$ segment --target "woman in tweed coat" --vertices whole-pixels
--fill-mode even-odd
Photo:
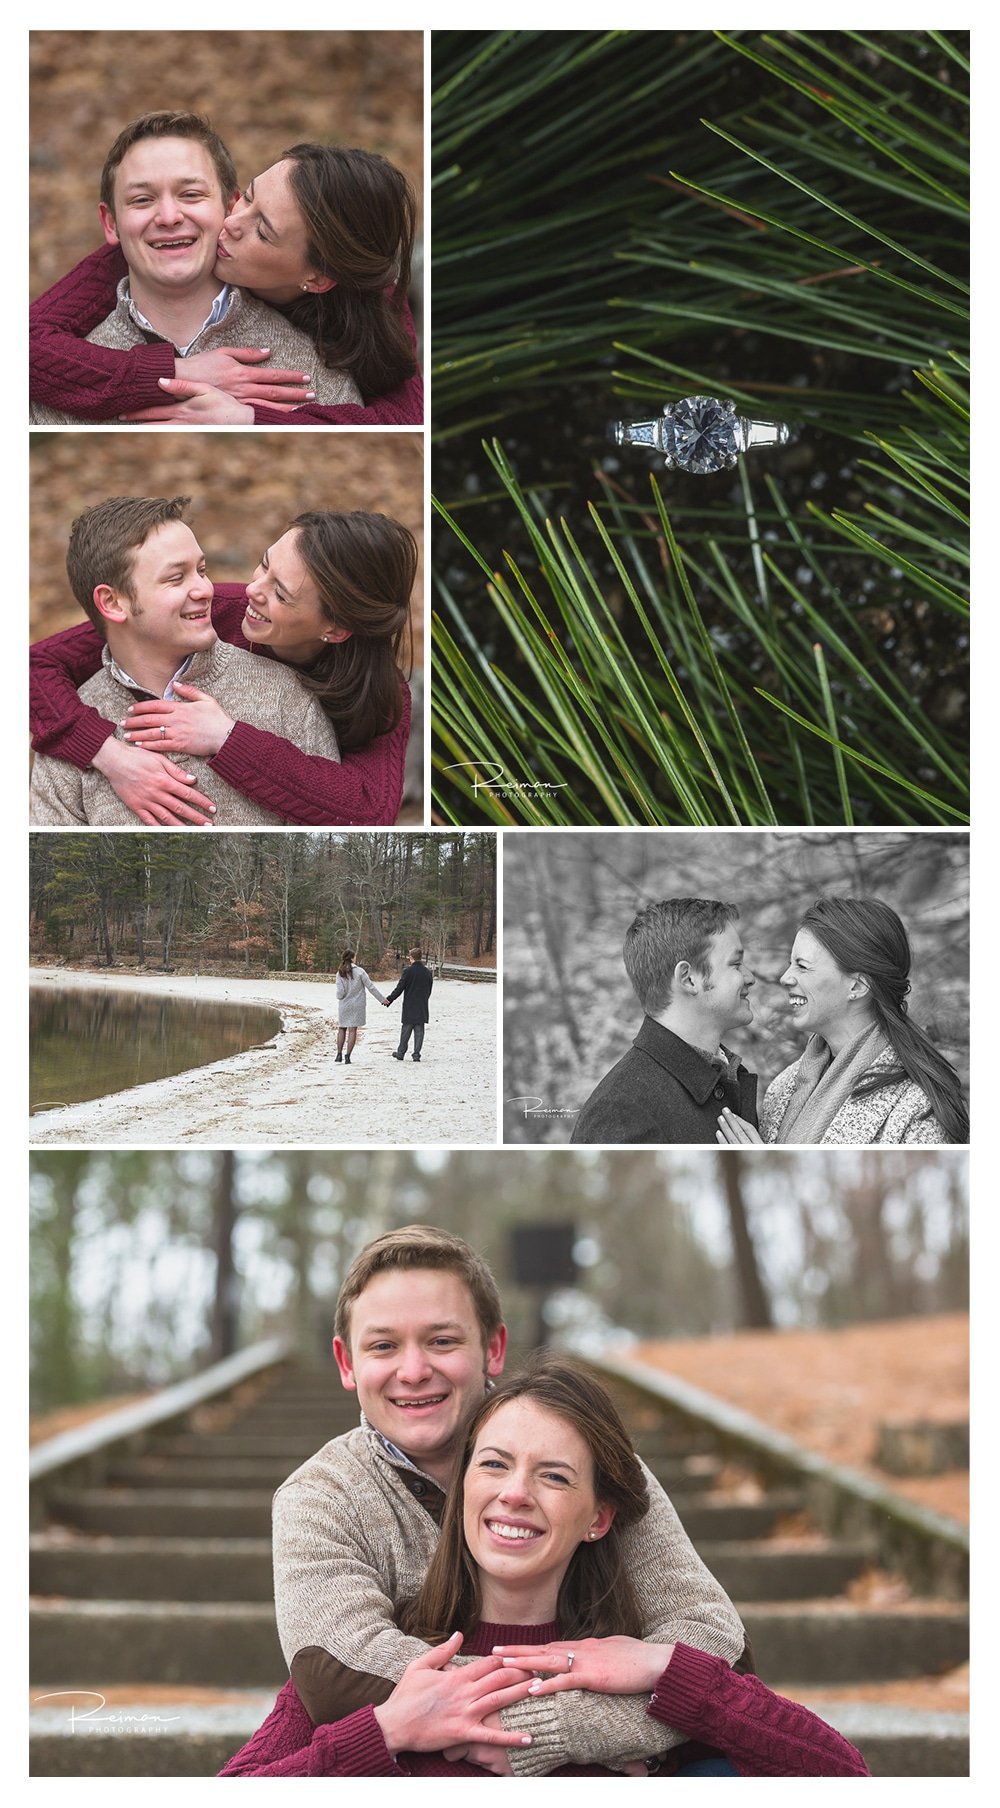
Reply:
[[[904,925],[890,906],[878,899],[822,898],[812,905],[802,920],[781,983],[796,1023],[807,1030],[808,1040],[800,1058],[779,1073],[768,1088],[760,1115],[760,1134],[729,1110],[722,1114],[717,1139],[720,1143],[752,1142],[843,1145],[965,1143],[968,1139],[968,1116],[958,1075],[924,1031],[910,1020],[907,1007],[911,953]]]
[[[366,989],[383,1005],[387,1005],[387,999],[362,967],[354,963],[354,951],[345,951],[337,974],[336,993],[338,1004],[337,1063],[350,1064],[358,1029],[366,1024]]]

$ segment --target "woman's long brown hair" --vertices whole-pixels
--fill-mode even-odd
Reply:
[[[417,573],[417,548],[413,535],[402,524],[386,516],[363,512],[315,511],[298,516],[290,525],[297,533],[296,549],[317,587],[323,611],[331,624],[352,630],[348,639],[324,646],[319,658],[307,668],[298,668],[299,680],[314,692],[333,725],[343,751],[360,747],[397,726],[403,710],[402,681],[398,660],[408,633],[411,597]]]
[[[335,282],[325,293],[306,292],[281,311],[315,342],[326,365],[349,371],[366,400],[390,393],[416,372],[414,349],[404,319],[415,234],[416,206],[413,193],[404,175],[383,157],[361,150],[303,142],[281,154],[292,163],[291,187],[307,228],[309,262]]]
[[[949,1144],[968,1142],[969,1118],[958,1074],[923,1029],[909,1019],[907,1001],[910,985],[911,950],[905,928],[897,913],[882,900],[871,898],[826,897],[816,900],[799,923],[817,937],[844,973],[859,972],[868,984],[876,1019],[896,1055],[897,1065],[863,1077],[854,1090],[854,1097],[863,1097],[908,1078],[923,1090]]]
[[[469,1426],[460,1466],[461,1483],[449,1492],[439,1541],[419,1594],[401,1610],[401,1630],[434,1644],[458,1630],[468,1633],[481,1619],[481,1593],[478,1570],[465,1541],[463,1525],[464,1480],[479,1433],[501,1405],[513,1399],[529,1399],[571,1424],[587,1445],[593,1462],[595,1499],[616,1509],[613,1522],[603,1539],[582,1542],[573,1554],[560,1587],[556,1615],[561,1633],[570,1638],[643,1634],[642,1616],[628,1570],[623,1547],[623,1531],[646,1513],[649,1504],[645,1478],[620,1417],[608,1393],[586,1369],[565,1359],[541,1356],[515,1377],[500,1382],[478,1409]]]

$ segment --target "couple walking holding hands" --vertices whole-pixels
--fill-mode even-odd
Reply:
[[[345,951],[337,974],[336,993],[338,1004],[337,1063],[350,1064],[359,1028],[366,1024],[366,990],[386,1008],[402,995],[401,1031],[399,1047],[391,1052],[396,1060],[403,1061],[412,1034],[413,1040],[413,1061],[420,1062],[426,1024],[429,1019],[429,999],[433,984],[433,974],[423,960],[421,950],[415,947],[407,952],[406,963],[397,985],[386,997],[363,968],[355,962],[354,950]]]

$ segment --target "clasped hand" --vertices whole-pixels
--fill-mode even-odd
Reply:
[[[495,1654],[454,1668],[451,1663],[463,1640],[458,1632],[441,1645],[434,1647],[411,1662],[388,1699],[373,1710],[389,1750],[394,1754],[403,1751],[441,1751],[468,1754],[471,1747],[520,1747],[531,1743],[529,1734],[508,1730],[493,1717],[504,1708],[526,1696],[532,1678],[526,1671],[503,1665]]]
[[[516,1646],[494,1647],[494,1654],[505,1666],[518,1671],[525,1668],[537,1673],[525,1692],[532,1696],[574,1689],[626,1695],[651,1692],[669,1662],[674,1650],[673,1644],[654,1644],[623,1635],[561,1642],[545,1646]],[[568,1652],[573,1652],[573,1665],[567,1669]]]
[[[141,822],[150,826],[206,826],[216,814],[217,805],[195,787],[194,776],[165,757],[111,737],[104,742],[92,760],[93,767],[105,777],[118,797]]]
[[[197,353],[175,364],[175,375],[180,364],[182,378],[211,386],[246,404],[259,403],[292,407],[316,399],[306,372],[269,366],[270,349],[254,347],[222,347]]]
[[[160,753],[185,753],[212,757],[217,752],[235,725],[216,700],[191,685],[176,682],[172,688],[180,701],[153,699],[132,705],[128,711],[122,737],[126,742]]]
[[[184,378],[158,378],[158,385],[164,392],[163,404],[124,414],[117,418],[123,422],[209,424],[253,425],[255,418],[253,405],[212,384]],[[267,405],[282,413],[291,412],[298,404],[293,400],[271,400]],[[281,392],[286,395],[296,393],[286,388]],[[313,391],[307,391],[307,399],[312,399]]]

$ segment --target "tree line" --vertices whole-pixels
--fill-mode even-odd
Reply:
[[[265,1335],[290,1335],[307,1356],[328,1361],[334,1301],[346,1269],[361,1246],[385,1230],[423,1219],[462,1235],[487,1257],[500,1285],[514,1346],[534,1343],[541,1307],[551,1331],[653,1338],[702,1336],[748,1328],[823,1327],[965,1309],[968,1297],[967,1160],[962,1151],[761,1150],[752,1152],[530,1151],[500,1160],[490,1151],[274,1149],[262,1151],[38,1150],[32,1155],[30,1192],[32,1393],[35,1410],[170,1382]],[[576,1281],[554,1293],[514,1280],[512,1231],[526,1225],[572,1226]]]
[[[448,958],[496,964],[496,840],[492,834],[403,832],[337,833],[304,831],[275,834],[189,835],[51,834],[30,836],[30,931],[32,960],[113,966],[122,962],[165,971],[238,963],[247,971],[334,971],[347,948],[371,971],[395,970],[405,949],[419,945],[438,964]]]

